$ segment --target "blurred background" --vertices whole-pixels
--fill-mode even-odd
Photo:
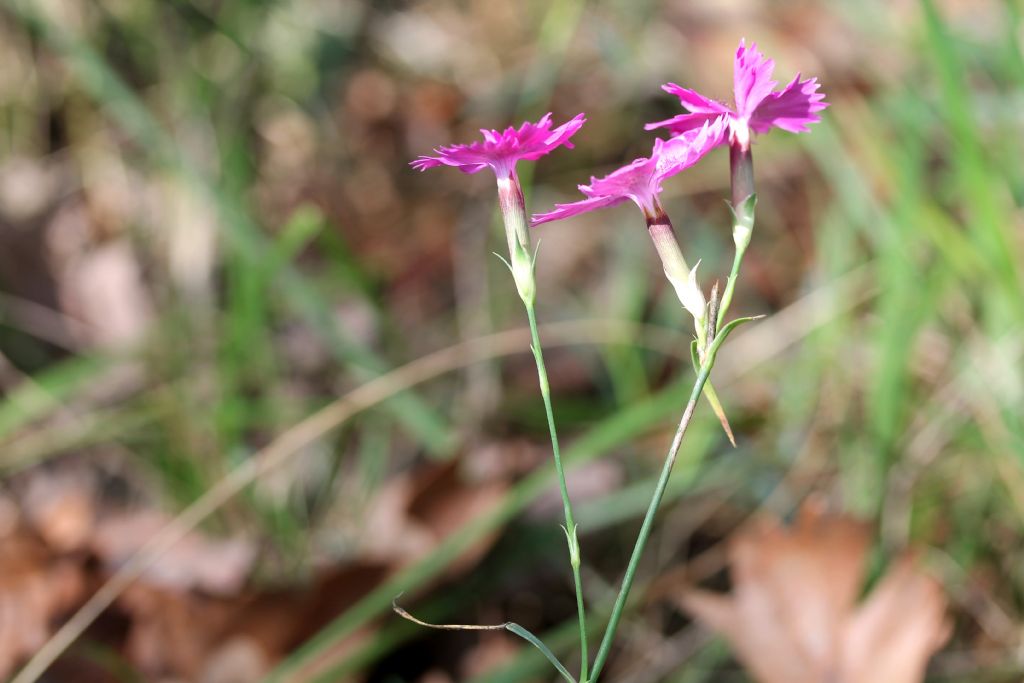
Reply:
[[[790,516],[809,495],[871,525],[867,585],[905,548],[914,547],[948,598],[952,637],[929,667],[929,681],[1020,681],[1024,670],[1024,280],[1024,114],[1024,22],[1014,0],[793,0],[520,0],[1,0],[0,16],[0,674],[10,676],[36,653],[49,681],[555,681],[537,652],[507,634],[428,632],[392,615],[392,597],[428,621],[524,624],[576,669],[573,596],[542,408],[521,308],[508,273],[491,252],[504,250],[490,173],[412,172],[407,163],[432,148],[553,112],[556,123],[586,111],[575,147],[520,166],[532,212],[577,198],[575,185],[649,152],[654,136],[641,127],[681,111],[658,87],[669,80],[730,100],[732,56],[741,36],[777,61],[776,79],[817,75],[832,106],[807,136],[774,132],[755,143],[759,217],[733,311],[769,316],[730,338],[713,376],[739,441],[733,449],[704,405],[687,437],[605,679],[620,681],[746,681],[729,647],[685,614],[678,597],[691,585],[728,588],[727,539],[754,515]],[[539,227],[539,317],[580,526],[588,600],[598,615],[610,604],[693,376],[688,357],[690,327],[665,284],[637,210],[626,206]],[[666,185],[665,202],[691,263],[700,258],[705,285],[726,276],[731,258],[727,152],[719,150]],[[106,584],[104,591],[58,640],[52,634]]]

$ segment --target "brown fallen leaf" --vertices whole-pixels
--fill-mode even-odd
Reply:
[[[125,647],[126,658],[151,678],[177,674],[189,680],[197,680],[197,676],[230,616],[231,607],[220,600],[196,596],[190,593],[140,583],[132,586],[119,598],[118,605],[131,619]]]
[[[443,540],[474,519],[487,513],[500,503],[508,485],[504,480],[469,481],[453,463],[439,465],[431,464],[397,475],[378,492],[365,517],[364,527],[368,532],[363,541],[363,556],[375,561],[389,562],[404,566],[425,555]],[[474,544],[449,567],[448,574],[456,574],[475,564],[492,545],[495,535],[490,534]]]
[[[500,504],[508,487],[507,481],[500,477],[475,479],[454,462],[440,464],[426,464],[394,476],[376,493],[362,522],[366,532],[361,542],[359,555],[362,564],[326,575],[319,580],[317,603],[301,617],[311,629],[305,637],[313,635],[317,626],[328,623],[359,597],[366,594],[386,576],[406,566],[427,554],[446,538]],[[374,636],[371,628],[364,628],[325,651],[294,674],[294,681],[317,679],[333,667],[347,659],[353,651]],[[452,577],[474,566],[493,544],[499,532],[492,532],[473,544],[446,568],[444,576]]]
[[[6,535],[0,542],[0,679],[5,679],[22,660],[36,651],[50,636],[54,620],[72,607],[84,595],[86,579],[79,563],[52,556],[49,549],[28,533],[19,531]]]
[[[256,555],[255,545],[247,540],[236,537],[217,541],[195,532],[188,534],[161,557],[160,561],[147,569],[141,578],[144,583],[176,590],[198,589],[214,595],[236,595],[248,578]],[[150,509],[112,513],[102,517],[97,522],[90,543],[91,549],[107,570],[114,571],[142,548],[158,532],[172,519],[164,514]]]
[[[93,530],[96,513],[96,497],[95,482],[88,472],[79,468],[65,467],[56,471],[38,470],[28,480],[21,498],[21,503],[26,519],[35,531],[50,548],[59,553],[66,553],[81,549],[86,545]]]
[[[734,537],[728,551],[734,590],[730,596],[699,590],[686,590],[679,600],[685,609],[729,640],[738,658],[759,683],[909,683],[922,682],[927,661],[949,636],[949,624],[945,616],[946,601],[938,582],[921,571],[911,554],[899,559],[859,607],[856,603],[871,539],[867,525],[847,517],[826,514],[818,503],[805,503],[793,528],[787,529],[774,520],[762,520]]]
[[[388,573],[385,565],[357,564],[326,570],[305,587],[249,589],[237,595],[215,596],[177,586],[170,587],[141,582],[131,586],[116,603],[129,623],[124,649],[126,659],[147,676],[147,680],[164,680],[168,676],[201,683],[230,683],[259,680],[285,655],[307,640],[382,581]],[[342,658],[373,635],[367,628],[340,643],[333,653]],[[302,670],[295,680],[305,680],[306,670]],[[316,666],[310,665],[307,671],[317,671]]]
[[[229,640],[221,645],[208,656],[198,679],[202,683],[248,683],[262,678],[271,668],[266,654],[259,644],[250,638],[237,637]]]

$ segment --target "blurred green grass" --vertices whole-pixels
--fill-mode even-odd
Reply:
[[[116,444],[160,482],[152,494],[185,506],[265,442],[348,387],[458,338],[459,293],[451,282],[445,221],[472,204],[490,206],[489,186],[473,178],[413,178],[403,164],[445,133],[457,139],[476,123],[495,127],[554,108],[564,117],[585,103],[590,118],[577,149],[525,172],[535,207],[572,192],[572,183],[642,152],[650,140],[638,127],[673,105],[655,89],[664,80],[695,82],[708,75],[692,63],[707,47],[734,43],[738,31],[785,51],[785,74],[818,48],[789,12],[773,18],[756,2],[741,20],[699,14],[696,28],[681,28],[675,3],[524,3],[511,34],[533,38],[525,47],[496,43],[490,72],[449,64],[419,71],[373,42],[388,21],[438,21],[462,12],[469,30],[487,21],[488,9],[474,3],[347,3],[341,19],[309,0],[270,2],[68,3],[69,15],[54,14],[35,2],[6,0],[0,18],[31,67],[33,88],[4,90],[1,158],[59,154],[34,130],[40,119],[58,119],[72,150],[102,129],[125,164],[149,182],[173,182],[215,217],[217,258],[211,290],[196,296],[157,267],[150,278],[160,314],[145,342],[126,351],[90,350],[53,354],[0,403],[1,461],[8,472]],[[686,447],[671,509],[683,509],[710,489],[744,510],[768,503],[786,513],[808,489],[827,492],[847,508],[878,520],[884,548],[918,542],[938,548],[958,615],[956,650],[969,649],[981,632],[998,646],[961,680],[1011,680],[1020,676],[1012,643],[989,631],[969,602],[982,576],[1000,576],[984,599],[1019,627],[1024,589],[1019,538],[1024,520],[1022,197],[1024,69],[1019,8],[1013,3],[984,2],[974,13],[928,0],[903,11],[882,3],[803,3],[813,19],[846,27],[856,45],[817,58],[832,108],[809,136],[764,138],[755,149],[762,211],[738,305],[742,311],[771,312],[855,273],[865,292],[844,293],[820,326],[797,332],[796,347],[736,379],[723,397],[741,431],[741,448],[730,453],[705,423]],[[298,575],[312,562],[339,492],[373,485],[427,453],[443,458],[470,447],[482,427],[458,422],[459,382],[449,378],[402,394],[324,443],[331,476],[294,482],[284,497],[256,490],[216,522],[226,531],[257,528]],[[591,376],[591,386],[555,397],[572,423],[571,460],[622,457],[639,493],[585,519],[583,547],[612,553],[633,528],[656,457],[637,446],[674,419],[688,378],[685,365],[624,345],[573,355]],[[542,285],[541,320],[605,316],[678,328],[677,310],[653,287],[658,273],[626,211],[579,245]],[[271,679],[282,680],[386,612],[395,593],[430,585],[474,538],[508,526],[551,482],[547,469],[516,483],[493,515],[471,522],[425,558],[370,593],[286,660]],[[711,273],[727,268],[723,160],[710,160],[676,186],[669,210]],[[318,151],[308,177],[268,180],[261,113],[274,105],[299,112],[315,131]],[[314,680],[370,669],[419,633],[385,620],[378,634]],[[386,75],[402,103],[380,120],[361,122],[344,97],[365,70]],[[543,441],[543,421],[527,387],[489,409],[489,427]],[[395,205],[361,214],[345,191],[369,167],[387,171]],[[495,328],[520,325],[505,274],[483,249]],[[299,327],[328,358],[306,376],[281,354],[282,332]],[[160,217],[132,218],[121,229],[137,250],[160,263]],[[712,644],[670,680],[721,680],[729,657]],[[108,402],[90,391],[127,364],[143,366],[142,382]],[[536,680],[544,661],[528,651],[483,681]],[[542,233],[541,262],[569,243],[556,234],[598,229],[592,224],[564,224]],[[483,600],[456,593],[423,607],[442,620]],[[362,337],[338,311],[341,301],[367,312],[374,333]],[[550,644],[571,647],[571,626],[554,626]],[[455,36],[467,46],[488,41],[487,27]],[[269,211],[264,197],[277,183],[289,199]],[[934,680],[956,680],[939,657]],[[517,567],[542,558],[493,558]],[[647,567],[653,577],[672,557]],[[626,637],[625,652],[643,649]]]

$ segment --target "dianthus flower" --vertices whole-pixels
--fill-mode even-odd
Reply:
[[[588,680],[588,659],[584,597],[580,569],[580,547],[558,442],[550,389],[535,312],[536,286],[534,271],[536,252],[531,252],[525,201],[515,167],[519,160],[535,161],[560,146],[573,147],[569,140],[586,121],[582,113],[553,130],[549,112],[536,123],[525,122],[518,129],[510,127],[502,131],[482,129],[484,140],[468,144],[439,147],[435,150],[436,156],[422,156],[411,163],[414,169],[423,170],[442,165],[454,166],[466,173],[476,173],[489,166],[495,173],[509,252],[508,265],[527,313],[531,334],[531,348],[533,352],[549,430],[553,459],[558,479],[565,520],[564,527],[575,589],[580,632],[581,662],[580,681]],[[575,680],[536,637],[518,625],[509,623],[492,628],[505,628],[516,633],[538,647],[569,680]]]
[[[659,199],[664,180],[695,164],[710,150],[722,143],[728,130],[725,121],[719,117],[667,141],[656,140],[650,158],[640,158],[602,178],[592,178],[590,185],[578,186],[587,199],[568,204],[557,204],[553,211],[532,216],[533,226],[633,200],[642,211],[665,274],[683,307],[693,316],[699,354],[704,351],[708,326],[708,305],[696,279],[696,265],[692,270],[688,267],[677,241],[672,224]],[[705,389],[705,394],[730,441],[735,442],[722,406],[710,382]]]
[[[755,192],[751,142],[751,132],[760,134],[768,132],[773,127],[795,133],[808,132],[808,125],[820,121],[819,112],[828,107],[816,78],[802,79],[799,74],[780,90],[774,90],[778,83],[772,79],[775,63],[763,55],[753,42],[749,47],[741,40],[734,59],[734,109],[712,100],[694,91],[672,83],[663,86],[664,90],[679,97],[681,104],[690,111],[663,121],[647,124],[648,130],[664,127],[678,135],[702,126],[708,121],[723,117],[727,123],[730,152],[731,187],[731,203],[734,216],[733,238],[737,248],[736,262],[730,284],[735,280],[735,271],[750,240],[754,219]],[[723,296],[722,314],[728,309],[732,294],[731,285]]]
[[[658,199],[664,180],[693,165],[709,151],[722,142],[725,131],[724,121],[720,118],[669,140],[656,139],[651,157],[639,158],[602,178],[591,178],[591,185],[579,185],[578,189],[588,198],[577,202],[566,204],[557,204],[553,211],[532,216],[532,226],[568,217],[631,200],[638,205],[649,220],[662,212]]]
[[[734,109],[674,83],[664,84],[663,89],[679,98],[681,103],[689,112],[663,121],[647,124],[646,129],[666,127],[675,135],[699,127],[709,120],[724,116],[728,123],[731,143],[744,147],[749,146],[751,132],[764,133],[775,127],[794,133],[808,132],[808,125],[820,121],[819,112],[827,107],[816,78],[801,80],[800,73],[780,90],[774,90],[778,83],[772,79],[775,61],[765,57],[753,43],[748,47],[742,39],[735,55],[734,70]]]
[[[511,126],[502,131],[481,129],[484,140],[471,143],[438,147],[434,150],[437,156],[421,156],[409,164],[419,171],[443,165],[453,166],[466,173],[476,173],[488,167],[492,168],[499,180],[514,174],[516,162],[521,159],[533,161],[561,146],[573,148],[569,140],[585,122],[584,114],[580,114],[552,131],[551,116],[549,112],[536,123],[525,122],[517,129]]]
[[[552,129],[551,114],[547,113],[537,123],[525,122],[517,129],[510,126],[503,131],[481,129],[484,140],[471,143],[438,147],[434,150],[437,156],[421,156],[409,164],[420,171],[444,165],[455,167],[465,173],[476,173],[489,167],[494,171],[497,181],[500,207],[502,211],[509,250],[511,268],[521,297],[526,301],[534,297],[533,266],[530,256],[530,241],[527,229],[525,202],[516,170],[516,163],[520,160],[534,161],[561,146],[574,147],[569,140],[586,121],[583,112],[557,128]]]
[[[592,178],[590,184],[578,186],[587,199],[567,204],[556,204],[554,211],[532,216],[532,226],[615,205],[630,200],[637,204],[643,213],[666,275],[682,303],[693,316],[698,327],[703,325],[705,310],[704,298],[695,282],[695,274],[688,269],[678,246],[671,223],[659,200],[664,180],[695,164],[708,152],[723,141],[726,130],[724,119],[717,118],[667,141],[656,139],[651,157],[640,158],[602,178]]]

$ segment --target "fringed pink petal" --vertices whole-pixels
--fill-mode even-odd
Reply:
[[[765,133],[773,126],[794,133],[808,132],[808,125],[819,122],[821,117],[816,114],[826,108],[825,95],[819,92],[820,85],[815,78],[800,80],[799,74],[780,91],[771,93],[753,112],[750,119],[750,128],[758,133]]]
[[[662,89],[670,94],[677,96],[684,107],[692,113],[709,114],[719,115],[728,113],[731,111],[726,105],[710,99],[691,89],[684,88],[674,83],[669,83],[662,86]]]
[[[421,171],[441,165],[454,166],[467,173],[475,173],[490,166],[499,177],[507,177],[519,159],[535,160],[561,146],[572,147],[568,139],[577,132],[585,121],[585,116],[580,114],[556,129],[551,129],[551,114],[547,113],[537,123],[525,122],[517,128],[508,127],[504,131],[481,129],[483,140],[466,144],[441,147],[434,150],[437,156],[423,156],[410,163],[412,167]]]
[[[711,150],[725,142],[728,128],[728,124],[725,116],[720,116],[712,121],[707,122],[700,128],[687,131],[667,141],[656,140],[653,157],[656,161],[656,174],[659,182],[694,165]]]
[[[629,198],[622,196],[596,196],[568,204],[556,204],[554,210],[540,214],[534,214],[531,219],[531,227],[553,221],[559,220],[591,211],[616,205],[625,201]]]
[[[673,135],[680,135],[693,130],[699,129],[706,124],[720,117],[720,114],[702,113],[695,113],[691,114],[681,114],[666,120],[645,124],[645,130],[652,130],[660,128],[666,128]]]
[[[753,42],[748,48],[742,39],[735,55],[734,76],[734,93],[736,109],[736,114],[741,118],[748,118],[761,102],[770,94],[777,84],[772,78],[774,67],[774,61],[765,57],[757,48]]]
[[[580,186],[581,191],[590,197],[601,196],[614,196],[632,199],[643,206],[651,192],[651,184],[656,172],[657,160],[653,158],[639,158],[601,178],[592,178],[590,186]]]

